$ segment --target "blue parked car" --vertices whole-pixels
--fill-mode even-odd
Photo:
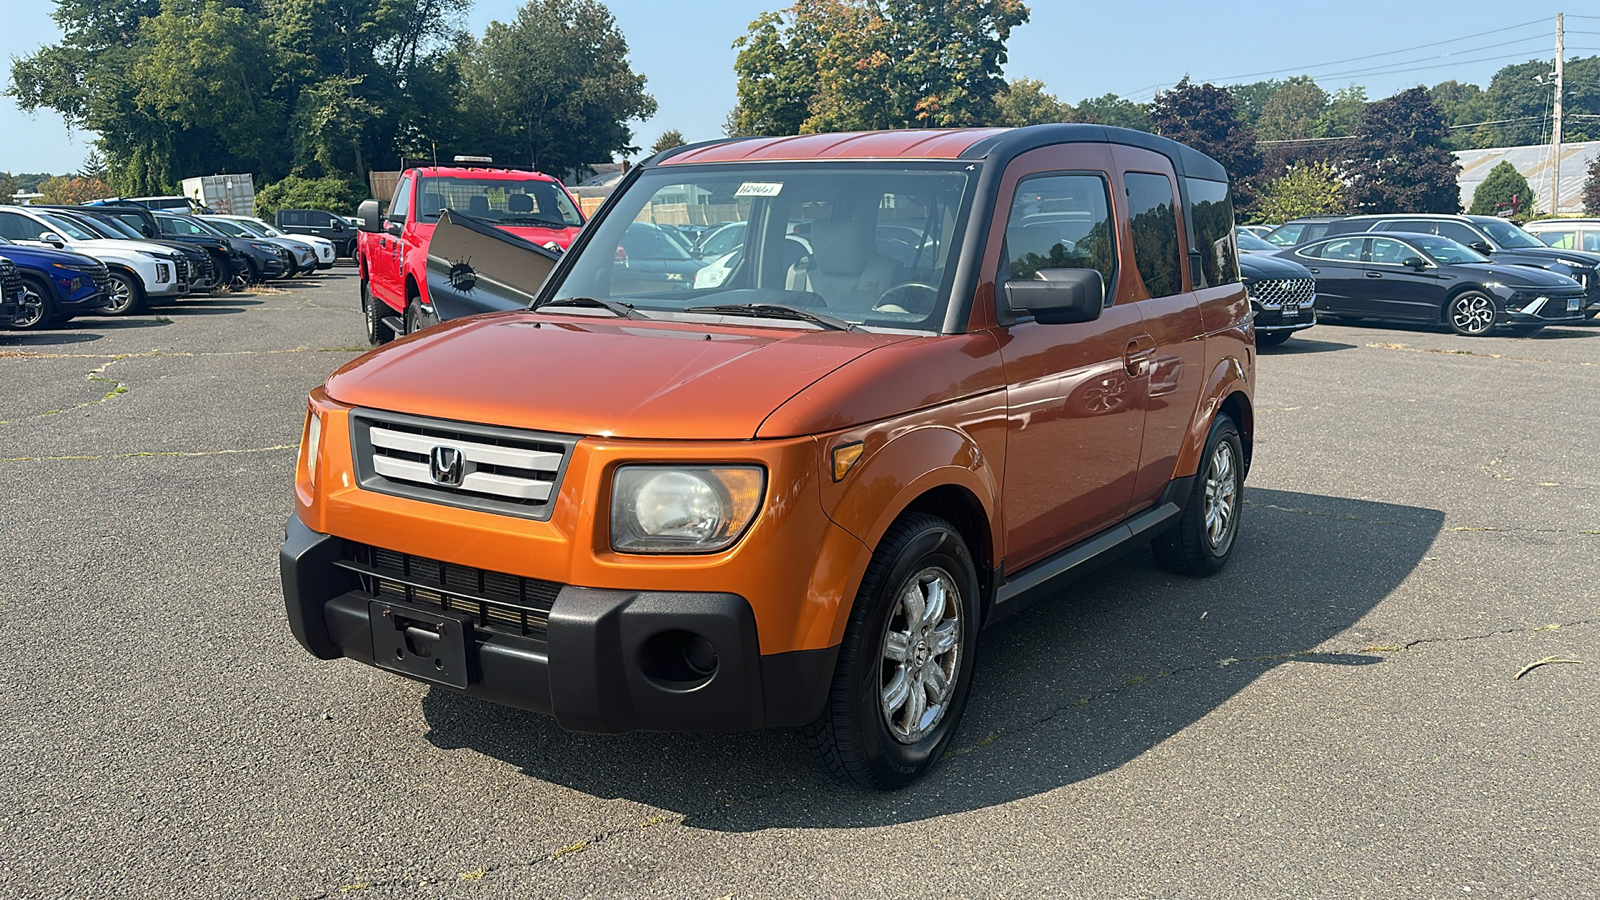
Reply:
[[[104,263],[79,253],[21,245],[0,237],[0,254],[14,263],[22,285],[18,310],[8,319],[0,319],[0,324],[22,330],[34,330],[58,326],[75,316],[96,313],[106,305],[110,280],[109,273]]]

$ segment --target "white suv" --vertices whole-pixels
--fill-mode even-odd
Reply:
[[[70,250],[104,262],[109,270],[108,304],[102,311],[108,314],[121,315],[139,312],[149,298],[176,298],[189,293],[188,263],[165,246],[138,241],[101,238],[66,217],[48,211],[15,206],[0,206],[0,234],[20,244]]]
[[[285,233],[256,217],[248,216],[216,214],[199,217],[214,224],[218,219],[231,222],[251,233],[252,237],[262,237],[309,247],[315,255],[315,265],[318,270],[332,267],[336,258],[336,249],[334,243],[328,239],[312,235]]]

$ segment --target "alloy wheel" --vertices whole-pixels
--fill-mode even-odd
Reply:
[[[1472,335],[1480,335],[1486,333],[1494,325],[1495,313],[1493,302],[1486,296],[1469,293],[1457,298],[1451,305],[1451,323],[1459,332]]]
[[[1230,538],[1230,532],[1234,522],[1238,488],[1236,474],[1236,463],[1232,445],[1226,442],[1219,442],[1212,455],[1206,476],[1204,518],[1207,539],[1213,549],[1224,547]]]
[[[14,328],[21,329],[29,329],[39,326],[46,317],[48,305],[46,299],[35,287],[32,283],[25,281],[20,306],[11,323]]]
[[[902,744],[915,744],[934,730],[947,712],[958,681],[963,626],[961,598],[951,574],[936,565],[923,570],[907,581],[891,610],[881,650],[880,711],[891,735]]]

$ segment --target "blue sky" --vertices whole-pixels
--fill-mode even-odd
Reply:
[[[1553,58],[1555,14],[1568,11],[1568,56],[1600,54],[1600,18],[1574,19],[1573,14],[1600,15],[1600,8],[1571,2],[1463,0],[1406,2],[1355,0],[1313,6],[1292,2],[1252,4],[1147,1],[1136,4],[1066,0],[1029,0],[1032,21],[1013,32],[1006,76],[1037,78],[1068,102],[1111,92],[1143,100],[1188,74],[1197,80],[1250,81],[1307,72],[1329,91],[1354,83],[1366,86],[1370,97],[1379,98],[1410,86],[1454,79],[1485,85],[1499,67],[1537,57]],[[636,143],[646,147],[664,130],[677,127],[690,141],[717,137],[735,98],[732,43],[759,13],[788,4],[786,0],[612,0],[608,3],[630,45],[632,65],[647,77],[661,108],[651,121],[635,125]],[[0,171],[69,173],[81,164],[92,136],[69,132],[54,113],[22,114],[9,98],[0,98]],[[50,0],[4,0],[6,27],[0,31],[0,60],[27,54],[58,39]],[[511,20],[521,0],[477,0],[465,24],[478,35],[490,20]],[[9,85],[9,64],[0,79]]]

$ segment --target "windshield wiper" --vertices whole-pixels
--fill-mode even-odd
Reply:
[[[563,306],[572,307],[604,309],[611,312],[620,318],[636,319],[644,318],[634,306],[610,300],[590,297],[570,297],[549,300],[542,303],[537,303],[530,307],[530,311],[535,311],[542,308]]]
[[[687,313],[712,313],[807,321],[834,330],[853,331],[855,324],[830,316],[782,304],[762,303],[730,304],[690,307],[682,310]]]
[[[563,229],[575,226],[565,222],[535,216],[517,215],[508,215],[497,218],[496,222],[541,225]]]

